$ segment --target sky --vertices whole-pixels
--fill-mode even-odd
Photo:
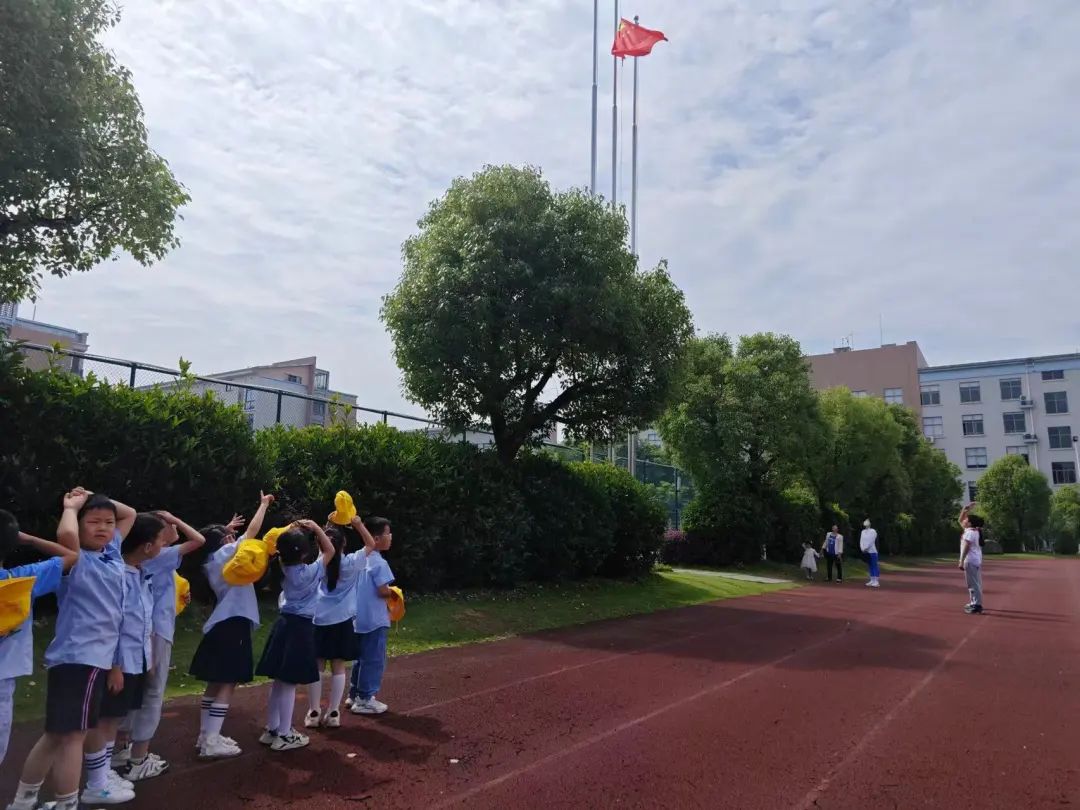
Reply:
[[[702,3],[639,0],[621,10],[669,37],[640,62],[638,252],[645,267],[665,257],[702,333],[784,332],[797,338],[809,354],[828,351],[850,335],[857,349],[916,339],[931,364],[1080,351],[1080,57],[1080,3],[1070,0],[742,0]],[[378,308],[400,275],[400,244],[453,178],[499,162],[540,166],[555,187],[589,185],[593,4],[567,0],[259,0],[129,0],[107,43],[133,74],[154,147],[193,197],[177,229],[183,245],[149,270],[123,258],[76,277],[46,280],[37,308],[38,319],[90,332],[91,352],[173,367],[182,355],[202,374],[314,354],[331,374],[331,387],[357,394],[362,404],[418,413],[405,399]],[[613,1],[602,0],[600,37],[598,190],[610,197]],[[620,74],[619,201],[630,201],[631,66]]]

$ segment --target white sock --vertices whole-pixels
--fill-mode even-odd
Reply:
[[[39,793],[43,783],[27,783],[20,781],[16,791],[15,798],[15,802],[31,803],[36,806]]]
[[[55,802],[53,806],[53,810],[79,810],[79,794],[76,792],[74,793],[56,797]]]
[[[201,699],[200,710],[200,736],[204,736],[207,732],[207,728],[209,723],[210,709],[213,703],[213,699],[205,696]]]
[[[221,734],[222,727],[230,705],[213,702],[209,708],[209,714],[205,730],[207,736],[216,736]]]
[[[106,756],[109,762],[109,767],[112,767],[111,763],[115,748],[115,739],[106,743]]]
[[[93,790],[104,789],[107,785],[107,776],[109,768],[109,761],[104,748],[97,752],[84,754],[84,763],[87,774],[87,788]]]
[[[344,694],[347,682],[347,675],[344,673],[332,675],[330,697],[328,707],[330,711],[339,711]]]
[[[287,735],[291,730],[294,710],[296,687],[292,684],[282,683],[278,697],[278,726],[276,732],[280,736]]]
[[[273,681],[271,685],[267,708],[267,717],[266,728],[272,733],[276,734],[279,726],[279,697],[281,684],[277,681]]]
[[[308,685],[307,684],[308,703],[309,707],[308,711],[321,711],[322,685],[321,674],[320,679]]]

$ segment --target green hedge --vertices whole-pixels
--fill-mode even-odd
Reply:
[[[311,516],[321,522],[333,508],[333,496],[340,488],[352,492],[362,514],[377,514],[392,520],[395,543],[389,558],[401,583],[413,590],[515,585],[522,582],[604,576],[635,576],[647,572],[657,556],[666,518],[652,491],[622,471],[606,465],[566,464],[546,455],[527,455],[511,466],[501,464],[493,453],[383,426],[291,429],[279,426],[251,435],[239,409],[184,391],[137,391],[57,372],[27,372],[9,347],[0,346],[0,505],[13,511],[27,528],[52,537],[63,491],[78,483],[143,508],[167,508],[195,525],[226,521],[235,510],[250,515],[260,489],[276,492],[278,499],[267,525],[281,525],[294,517]]]

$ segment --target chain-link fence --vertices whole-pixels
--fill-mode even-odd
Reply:
[[[287,369],[275,369],[282,379],[259,376],[265,384],[203,376],[141,363],[31,344],[20,344],[28,367],[38,370],[53,368],[114,386],[121,385],[140,390],[169,389],[206,393],[243,411],[252,431],[278,424],[299,427],[339,424],[369,425],[381,422],[402,431],[422,431],[431,437],[451,441],[469,442],[481,448],[494,447],[493,434],[482,430],[454,431],[430,418],[363,406],[356,402],[355,397],[320,387],[320,371],[310,383]],[[639,453],[634,466],[634,475],[644,483],[656,488],[668,507],[670,527],[679,528],[686,505],[693,495],[688,476],[676,467],[650,460]],[[628,468],[627,445],[590,445],[586,448],[544,441],[543,449],[566,461],[582,461],[591,455],[595,462],[609,461],[624,469]]]

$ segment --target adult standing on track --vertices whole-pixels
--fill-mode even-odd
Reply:
[[[963,508],[959,520],[963,529],[959,567],[965,574],[970,600],[964,611],[969,614],[978,614],[983,612],[982,597],[982,584],[981,569],[983,556],[982,549],[982,531],[983,521],[979,516],[968,514],[973,504]]]
[[[844,538],[839,532],[838,525],[833,525],[831,531],[827,533],[821,549],[822,553],[826,557],[827,575],[828,581],[832,582],[834,563],[837,571],[836,583],[843,583],[843,568],[842,563]]]
[[[872,527],[870,519],[866,519],[860,538],[860,548],[867,560],[870,578],[866,585],[872,588],[880,588],[878,553],[876,545],[877,533]]]

